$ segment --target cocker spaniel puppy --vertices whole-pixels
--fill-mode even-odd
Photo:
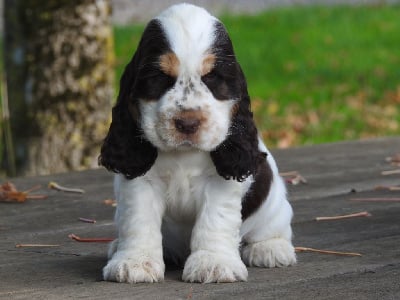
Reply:
[[[183,280],[190,282],[223,282],[246,281],[248,274],[246,266],[269,267],[289,266],[297,261],[291,241],[291,227],[292,209],[286,198],[286,190],[273,158],[259,137],[252,116],[245,78],[235,56],[231,41],[222,23],[203,9],[189,4],[179,4],[169,8],[147,25],[135,54],[123,73],[117,102],[112,112],[112,122],[98,161],[109,170],[117,173],[114,184],[117,201],[116,221],[119,236],[110,246],[108,262],[103,271],[104,280],[123,282],[157,282],[163,280],[165,267],[164,258],[183,266]]]

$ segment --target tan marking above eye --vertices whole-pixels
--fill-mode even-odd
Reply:
[[[216,56],[213,54],[207,54],[203,60],[201,67],[201,76],[203,76],[209,73],[214,67],[216,59]]]
[[[172,77],[178,77],[179,73],[179,68],[180,64],[179,60],[176,55],[172,52],[168,52],[168,53],[161,55],[159,61],[160,69],[166,74]]]

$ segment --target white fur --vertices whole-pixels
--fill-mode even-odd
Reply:
[[[182,4],[174,5],[163,12],[156,18],[160,21],[165,31],[172,50],[177,56],[180,61],[180,73],[196,74],[200,72],[200,67],[202,59],[209,49],[215,38],[214,34],[216,18],[209,14],[205,9],[189,4],[184,3]]]
[[[177,263],[185,263],[183,277],[184,281],[199,282],[230,282],[247,279],[247,271],[240,257],[240,242],[244,243],[241,253],[242,259],[248,266],[277,267],[290,265],[296,262],[294,249],[291,243],[291,224],[292,210],[286,198],[286,191],[271,154],[267,158],[274,175],[269,195],[260,208],[242,223],[240,211],[242,198],[249,188],[253,179],[249,178],[243,182],[222,179],[217,173],[208,153],[201,151],[160,152],[155,164],[144,176],[129,181],[117,174],[115,184],[118,201],[116,220],[119,232],[118,240],[110,248],[110,261],[104,269],[104,279],[124,282],[150,282],[162,280],[164,272],[162,253],[164,245],[164,254]],[[260,148],[265,146],[260,143]]]
[[[273,267],[293,264],[296,260],[291,240],[291,226],[292,210],[286,198],[286,190],[273,158],[260,139],[259,149],[268,153],[267,161],[272,170],[273,176],[270,192],[260,208],[242,223],[241,214],[241,202],[253,182],[252,176],[241,182],[226,180],[218,175],[209,153],[226,138],[230,125],[230,112],[236,99],[216,100],[200,79],[200,64],[214,38],[213,27],[214,18],[204,10],[191,5],[183,4],[171,8],[158,17],[165,29],[172,48],[180,61],[180,71],[177,82],[182,81],[182,86],[175,86],[157,101],[142,101],[140,108],[142,117],[141,124],[147,139],[158,148],[158,156],[153,166],[145,175],[128,181],[121,175],[116,175],[114,185],[118,203],[115,219],[118,229],[118,239],[110,245],[109,260],[103,271],[104,279],[121,282],[160,282],[164,276],[163,247],[165,256],[177,263],[184,264],[183,280],[191,282],[230,282],[247,280],[247,270],[244,263],[250,266]],[[206,118],[195,139],[178,135],[170,122],[182,109],[201,111]],[[183,96],[184,90],[190,83],[193,92]]]

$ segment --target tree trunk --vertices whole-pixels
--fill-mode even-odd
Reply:
[[[5,0],[4,10],[5,22],[5,43],[7,82],[11,126],[18,170],[20,175],[34,175],[77,170],[97,166],[97,159],[100,145],[108,129],[113,93],[112,89],[113,73],[112,69],[113,57],[112,30],[110,24],[110,5],[108,0],[51,0],[47,1],[31,0]]]

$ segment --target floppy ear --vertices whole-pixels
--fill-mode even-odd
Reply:
[[[218,174],[226,179],[233,179],[241,182],[251,175],[255,175],[259,165],[266,158],[266,153],[260,152],[258,146],[258,138],[257,129],[254,122],[252,113],[250,109],[250,99],[248,94],[246,81],[243,73],[238,63],[237,65],[238,71],[238,77],[240,88],[240,99],[233,114],[230,129],[226,139],[211,153],[211,157],[215,165]]]
[[[134,87],[137,74],[139,49],[126,67],[120,82],[120,91],[117,100],[117,102],[112,111],[112,122],[108,133],[101,148],[101,153],[99,159],[99,164],[114,172],[123,174],[128,179],[132,179],[146,173],[154,163],[157,157],[157,150],[150,142],[145,139],[144,134],[139,123],[140,114],[137,101],[132,96],[132,88]]]
[[[107,136],[104,141],[99,159],[99,164],[103,165],[109,170],[122,174],[128,179],[132,179],[146,173],[155,162],[158,153],[157,148],[148,141],[140,125],[140,117],[139,98],[153,98],[154,91],[147,86],[146,81],[146,71],[151,72],[155,61],[169,48],[169,44],[167,40],[160,22],[156,18],[149,22],[144,31],[140,41],[136,52],[131,61],[126,67],[120,82],[120,90],[117,102],[112,112],[112,122]]]

